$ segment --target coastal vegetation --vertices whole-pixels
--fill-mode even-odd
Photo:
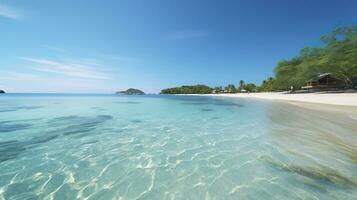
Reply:
[[[161,90],[160,94],[201,94],[222,93],[235,93],[244,91],[247,92],[252,92],[256,90],[256,88],[255,84],[251,83],[247,84],[244,84],[244,81],[240,81],[242,82],[238,88],[233,84],[229,84],[223,88],[224,87],[220,86],[212,88],[208,86],[200,84],[199,85],[185,86],[170,88],[165,89]]]
[[[171,88],[165,89],[162,90],[160,94],[208,94],[212,93],[213,89],[212,88],[205,85],[194,85],[192,86],[184,86]]]
[[[239,87],[238,88],[233,84],[229,84],[223,88],[224,87],[220,86],[212,88],[208,86],[204,85],[199,85],[185,86],[170,88],[161,90],[160,94],[201,94],[222,93],[227,93],[248,92],[252,92],[256,91],[256,85],[252,83],[246,84],[243,81],[239,82],[241,83]]]
[[[238,87],[234,87],[236,86],[233,84],[228,84],[223,90],[221,86],[217,87],[216,87],[213,89],[214,93],[231,93],[248,92],[255,92],[256,90],[256,85],[254,83],[250,83],[246,84],[245,83],[242,79],[241,81],[240,79]]]
[[[330,34],[322,35],[320,39],[322,43],[321,47],[306,47],[300,50],[300,54],[292,59],[288,59],[278,62],[274,70],[275,77],[270,77],[262,82],[262,84],[258,87],[257,91],[276,91],[287,90],[292,86],[295,88],[300,88],[305,85],[308,80],[312,79],[320,74],[330,73],[343,81],[346,88],[357,87],[357,26],[350,26],[348,27],[339,27],[334,29]]]
[[[266,79],[262,81],[261,85],[257,86],[252,83],[245,84],[244,80],[240,80],[236,87],[234,84],[229,84],[223,88],[222,86],[211,88],[205,85],[185,86],[165,89],[161,91],[161,94],[189,94],[226,93],[249,92],[259,92],[284,91],[292,89],[299,89],[306,84],[306,82],[322,74],[328,73],[342,81],[345,88],[357,88],[357,26],[337,27],[332,32],[321,36],[320,40],[322,44],[320,47],[305,47],[301,49],[299,55],[292,58],[279,61],[274,69],[274,76]]]

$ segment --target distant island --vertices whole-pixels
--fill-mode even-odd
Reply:
[[[5,93],[5,91],[4,90],[0,90],[0,93]]]
[[[142,91],[138,89],[131,88],[129,89],[125,90],[127,91],[122,91],[116,92],[116,94],[131,95],[142,95],[146,94]]]

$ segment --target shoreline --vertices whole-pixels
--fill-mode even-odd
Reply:
[[[243,98],[247,99],[251,98],[254,99],[269,100],[273,100],[291,102],[315,103],[320,104],[324,104],[340,106],[350,106],[357,107],[357,93],[315,93],[293,94],[288,94],[276,92],[268,92],[264,93],[242,93],[226,94],[228,93],[222,94],[188,94],[186,95],[199,96],[224,97],[235,98]]]

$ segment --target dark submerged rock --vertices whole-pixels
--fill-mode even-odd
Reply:
[[[265,155],[259,157],[259,159],[265,162],[271,166],[277,169],[287,172],[298,174],[300,175],[311,179],[318,183],[320,181],[326,182],[342,188],[353,188],[357,187],[357,182],[351,177],[345,175],[336,170],[326,166],[318,164],[315,166],[302,166],[290,163],[282,163],[273,159],[272,157]]]

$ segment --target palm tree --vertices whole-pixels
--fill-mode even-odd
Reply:
[[[215,93],[222,93],[223,91],[222,86],[218,86],[220,87],[215,87],[214,89]]]
[[[229,84],[227,87],[228,89],[228,93],[235,93],[237,89],[235,87],[233,84]]]
[[[242,80],[240,80],[239,85],[239,90],[240,92],[243,88],[244,90],[244,81]]]

